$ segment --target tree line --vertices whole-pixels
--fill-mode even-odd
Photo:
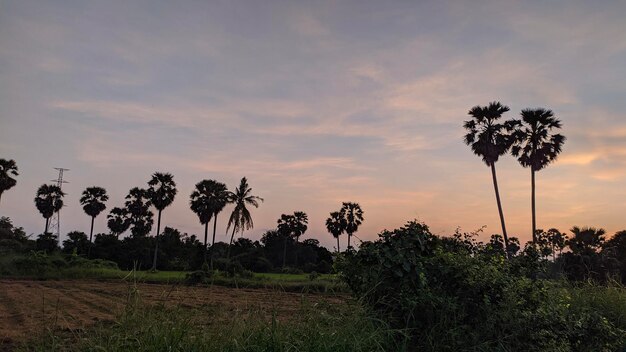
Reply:
[[[221,255],[228,261],[231,257],[231,252],[244,243],[263,248],[270,242],[273,249],[277,237],[282,244],[282,254],[272,253],[273,257],[280,258],[282,265],[273,262],[271,266],[285,268],[289,264],[304,268],[305,263],[298,265],[298,254],[310,246],[314,252],[323,252],[317,240],[310,240],[300,243],[300,238],[308,229],[308,215],[299,210],[291,214],[282,214],[278,220],[276,230],[266,233],[260,242],[247,242],[241,239],[234,241],[235,236],[253,228],[254,224],[250,208],[256,208],[265,200],[253,194],[247,178],[243,177],[234,191],[230,191],[224,183],[214,180],[203,180],[197,183],[189,198],[189,207],[197,216],[200,224],[204,226],[204,238],[200,257],[213,269],[216,255]],[[64,241],[63,250],[76,250],[80,255],[92,258],[92,249],[101,253],[95,257],[111,260],[112,255],[101,255],[105,244],[110,247],[112,243],[131,243],[138,248],[119,247],[126,253],[140,251],[142,255],[130,256],[136,258],[141,257],[146,264],[145,251],[136,249],[146,247],[149,242],[152,247],[151,270],[157,270],[160,255],[166,255],[159,247],[164,240],[160,238],[166,233],[161,231],[162,212],[172,204],[178,192],[173,175],[169,173],[155,172],[149,180],[146,188],[132,187],[126,196],[123,206],[111,208],[107,216],[108,234],[98,234],[94,241],[94,221],[107,208],[106,203],[109,199],[106,189],[96,186],[88,187],[82,192],[79,202],[90,221],[89,237],[82,239],[82,232],[74,231],[68,233],[68,240]],[[37,190],[34,202],[37,209],[45,220],[44,230],[38,239],[38,249],[57,250],[57,238],[48,230],[51,217],[63,208],[65,194],[58,185],[43,184]],[[337,241],[337,251],[340,251],[339,237],[347,233],[348,241],[347,248],[351,248],[351,239],[363,221],[363,211],[358,203],[344,202],[340,210],[332,212],[326,222],[327,230]],[[14,160],[0,159],[0,195],[17,184],[18,169]],[[218,216],[229,203],[233,205],[225,230],[231,234],[229,244],[215,243]],[[181,236],[177,229],[167,228],[176,246],[190,250],[202,242],[194,236]],[[152,209],[156,210],[156,231],[153,239],[147,239],[153,227],[155,214]],[[209,227],[213,220],[212,240],[208,241]],[[295,260],[290,264],[288,250],[293,251]],[[120,242],[120,236],[129,231],[130,235]],[[225,253],[216,253],[225,246]],[[114,260],[120,263],[124,260]]]

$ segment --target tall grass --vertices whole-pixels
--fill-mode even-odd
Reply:
[[[330,352],[353,351],[399,351],[395,344],[394,332],[383,323],[372,319],[356,304],[341,305],[326,303],[312,303],[303,299],[298,310],[290,316],[279,316],[276,310],[266,309],[230,310],[217,306],[187,308],[182,306],[168,307],[161,305],[149,305],[142,303],[137,290],[130,284],[127,305],[114,322],[102,323],[85,331],[64,332],[51,329],[17,349],[24,351],[195,351],[203,352],[224,351],[326,351]]]

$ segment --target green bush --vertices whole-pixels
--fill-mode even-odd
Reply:
[[[536,268],[523,257],[512,264],[502,256],[474,254],[460,242],[452,244],[456,239],[434,237],[425,224],[414,221],[395,231],[384,231],[376,242],[364,242],[358,252],[350,251],[343,255],[337,264],[341,277],[364,304],[393,327],[406,332],[405,342],[410,350],[432,351],[616,351],[625,341],[625,331],[600,312],[589,309],[573,308],[571,298],[567,290],[550,281],[535,279]]]

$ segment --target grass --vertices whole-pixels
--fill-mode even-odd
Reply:
[[[279,317],[275,311],[265,309],[229,310],[219,306],[188,308],[181,305],[169,308],[162,305],[151,306],[142,303],[138,293],[131,288],[127,305],[114,322],[102,323],[83,331],[60,331],[50,328],[26,343],[17,347],[17,351],[197,351],[201,352],[226,351],[338,351],[399,351],[394,341],[396,332],[389,330],[384,323],[370,318],[358,304],[333,304],[324,302],[313,304],[303,299],[299,309],[290,317]]]

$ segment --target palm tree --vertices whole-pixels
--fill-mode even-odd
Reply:
[[[352,236],[358,229],[364,219],[363,216],[363,211],[358,203],[348,202],[344,202],[341,210],[340,211],[341,216],[345,219],[346,226],[345,230],[348,236],[348,249],[352,248],[351,247],[350,242]]]
[[[250,213],[246,206],[251,205],[258,208],[259,202],[263,202],[263,199],[257,196],[251,195],[252,190],[248,185],[246,177],[243,177],[240,182],[240,186],[236,188],[235,192],[229,192],[229,203],[234,203],[235,206],[230,216],[227,228],[227,232],[232,227],[232,232],[228,252],[227,258],[230,258],[230,252],[235,232],[247,230],[253,228],[253,221]]]
[[[9,160],[4,159],[0,159],[0,200],[4,191],[8,190],[16,185],[17,181],[14,177],[18,175],[18,169],[15,161],[11,159]]]
[[[204,248],[205,246],[204,259],[206,263],[207,250],[208,224],[213,216],[214,219],[213,234],[211,249],[211,269],[213,266],[213,247],[215,243],[216,227],[217,216],[223,209],[229,201],[229,193],[225,184],[212,180],[204,180],[196,184],[195,189],[190,196],[190,208],[199,218],[201,224],[205,225],[204,238]]]
[[[131,231],[133,236],[146,236],[150,231],[153,224],[153,214],[149,208],[151,205],[147,190],[136,187],[133,187],[125,198],[125,211],[129,217],[129,226],[132,225]]]
[[[65,194],[57,185],[45,185],[40,186],[37,192],[34,200],[37,208],[42,215],[45,219],[45,229],[44,234],[48,233],[49,220],[52,215],[60,210],[63,206],[63,199],[62,199]]]
[[[283,269],[286,264],[286,257],[287,239],[290,237],[296,239],[296,266],[297,264],[297,252],[299,237],[305,233],[308,228],[308,218],[307,214],[301,211],[297,211],[292,215],[282,214],[280,219],[277,220],[278,225],[278,229],[281,234],[285,237],[284,243],[283,258]]]
[[[575,226],[570,230],[574,236],[567,240],[567,244],[572,252],[573,254],[590,256],[597,253],[601,248],[605,240],[606,231],[602,228],[598,229],[591,227],[584,227],[582,228]]]
[[[511,134],[520,122],[513,120],[500,123],[498,121],[504,113],[510,111],[509,107],[503,105],[499,102],[491,102],[487,107],[476,106],[470,109],[468,113],[473,118],[464,122],[464,127],[468,132],[464,137],[464,141],[472,150],[474,154],[481,157],[484,163],[491,168],[492,177],[499,214],[505,245],[508,249],[509,241],[498,186],[495,164],[499,159],[499,157],[507,153],[513,144],[513,139]]]
[[[123,233],[130,227],[130,222],[129,215],[126,209],[117,207],[112,209],[107,217],[108,220],[107,224],[111,232],[111,233],[115,234],[117,238]]]
[[[515,143],[511,150],[512,154],[518,158],[518,162],[524,167],[530,167],[531,171],[531,197],[532,219],[532,228],[533,242],[537,241],[535,190],[535,173],[544,168],[556,159],[561,150],[566,138],[560,134],[551,134],[552,130],[561,128],[562,124],[554,115],[551,110],[540,108],[538,109],[526,109],[521,111],[522,122],[522,126],[515,131],[514,138]]]
[[[104,188],[93,186],[95,187],[89,187],[84,190],[80,199],[80,203],[83,207],[84,212],[91,217],[91,224],[89,241],[88,258],[90,257],[90,253],[92,245],[92,239],[95,216],[96,218],[100,213],[106,209],[105,203],[109,198]]]
[[[326,221],[326,227],[329,233],[331,233],[333,237],[337,238],[337,253],[340,253],[340,246],[339,237],[342,233],[346,231],[347,225],[345,218],[341,214],[341,212],[331,212],[329,217]]]
[[[156,271],[158,248],[158,239],[160,231],[161,215],[163,210],[173,202],[176,194],[177,193],[176,184],[173,179],[173,175],[168,173],[163,173],[157,172],[153,174],[151,179],[148,183],[148,193],[151,200],[152,204],[158,211],[157,226],[157,230],[155,238],[156,243],[153,261],[152,271]]]

